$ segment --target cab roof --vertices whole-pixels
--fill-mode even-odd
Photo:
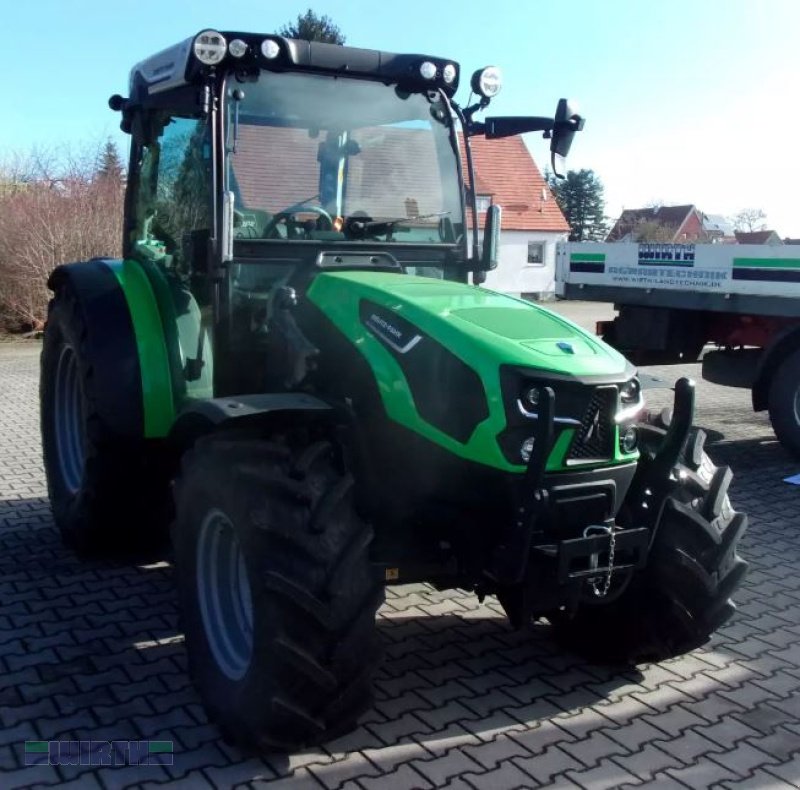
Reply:
[[[316,72],[374,79],[406,86],[412,90],[440,88],[451,97],[458,87],[460,72],[459,63],[444,58],[417,54],[402,54],[287,38],[278,35],[209,30],[205,30],[153,55],[134,66],[130,74],[130,97],[142,91],[150,95],[198,82],[219,71],[232,71],[250,73],[260,70]]]

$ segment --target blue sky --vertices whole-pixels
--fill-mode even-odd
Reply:
[[[492,62],[502,67],[506,86],[491,107],[496,114],[551,114],[559,96],[576,98],[587,121],[585,131],[576,138],[569,166],[593,168],[604,181],[609,214],[657,200],[669,203],[694,203],[708,213],[732,214],[746,206],[760,207],[768,214],[768,224],[784,236],[800,237],[800,113],[797,96],[800,79],[800,3],[795,0],[672,0],[662,3],[628,0],[556,2],[552,0],[439,0],[368,1],[362,0],[317,0],[313,8],[334,18],[353,46],[441,55],[459,60],[465,73]],[[124,93],[131,64],[206,27],[270,33],[308,7],[309,2],[239,0],[224,4],[210,0],[172,1],[41,0],[5,4],[0,70],[3,76],[3,107],[0,113],[0,160],[34,146],[77,146],[111,136],[124,146],[128,145],[105,101],[114,92]],[[534,135],[525,138],[540,166],[547,164],[547,143]]]

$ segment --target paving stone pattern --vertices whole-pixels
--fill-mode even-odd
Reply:
[[[698,423],[710,430],[712,459],[732,466],[736,475],[731,493],[734,506],[750,514],[750,529],[742,547],[752,569],[738,596],[739,613],[706,647],[681,658],[626,671],[593,667],[555,647],[544,625],[521,634],[510,629],[493,599],[480,606],[474,596],[417,585],[391,588],[378,620],[387,655],[376,680],[376,702],[356,731],[321,748],[286,757],[252,757],[226,745],[206,718],[188,678],[169,561],[140,568],[78,562],[60,543],[49,512],[41,463],[37,416],[38,348],[33,344],[3,344],[0,353],[0,787],[153,788],[161,785],[195,788],[271,785],[277,788],[510,788],[527,787],[790,788],[800,784],[800,490],[781,481],[800,468],[777,444],[764,416],[751,413],[748,393],[699,383]],[[23,767],[23,743],[29,739],[166,739],[174,741],[174,766],[141,768]],[[671,380],[678,375],[700,375],[696,365],[651,370]]]

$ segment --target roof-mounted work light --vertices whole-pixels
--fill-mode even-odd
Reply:
[[[212,30],[207,30],[198,34],[193,43],[193,51],[196,58],[205,65],[211,66],[218,65],[224,58],[227,52],[227,44],[225,39],[220,32]]]
[[[500,69],[495,66],[488,66],[473,73],[471,81],[471,89],[477,94],[486,99],[494,98],[500,91],[502,86],[502,74]]]

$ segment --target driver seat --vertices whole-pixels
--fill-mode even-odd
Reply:
[[[265,230],[273,220],[273,215],[266,211],[257,209],[251,209],[236,209],[234,212],[234,238],[239,239],[259,239],[263,238]]]

